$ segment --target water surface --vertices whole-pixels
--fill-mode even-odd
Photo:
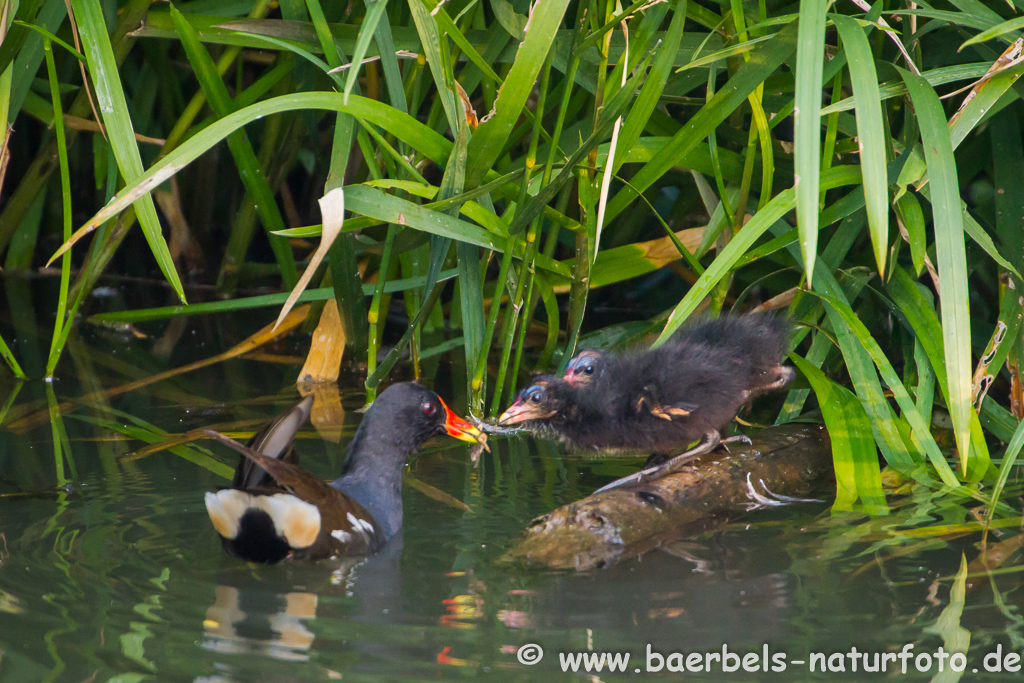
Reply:
[[[471,506],[472,512],[436,500],[407,485],[404,492],[406,521],[403,537],[370,561],[249,566],[224,555],[203,506],[203,493],[226,483],[223,475],[235,456],[205,441],[212,455],[187,449],[135,457],[146,441],[214,424],[242,438],[296,400],[295,366],[278,362],[294,350],[276,349],[277,359],[239,359],[113,396],[95,393],[223,350],[245,335],[221,328],[217,335],[195,337],[188,350],[161,360],[148,352],[153,340],[115,340],[96,333],[78,342],[59,383],[30,382],[21,387],[0,434],[0,681],[277,681],[490,679],[515,681],[559,679],[558,652],[623,651],[633,654],[629,669],[646,666],[647,645],[661,653],[718,651],[787,653],[789,660],[805,660],[810,652],[891,651],[911,643],[919,654],[969,632],[971,668],[995,646],[1022,649],[1019,573],[969,581],[962,611],[951,591],[963,554],[969,562],[978,556],[980,533],[923,534],[922,528],[974,520],[958,502],[921,492],[898,499],[891,515],[873,520],[858,514],[829,515],[829,500],[761,511],[611,568],[580,575],[508,567],[499,558],[533,517],[582,497],[637,464],[566,456],[550,444],[527,438],[493,438],[492,451],[473,464],[464,443],[439,439],[410,463],[408,475]],[[327,478],[337,475],[362,402],[358,374],[344,377],[332,429],[307,427],[298,443],[304,466]],[[785,673],[687,674],[688,680],[832,680],[795,665]],[[532,668],[518,663],[515,650],[524,643],[541,643],[547,656]],[[1010,552],[1003,568],[1016,565],[1016,528],[990,535]],[[458,384],[441,365],[437,387],[448,397]],[[909,673],[906,680],[930,680],[931,674]],[[17,389],[7,381],[0,400]]]

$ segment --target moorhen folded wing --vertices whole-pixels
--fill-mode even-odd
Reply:
[[[361,555],[375,552],[402,527],[401,480],[405,460],[432,437],[446,433],[460,440],[485,443],[485,435],[451,411],[437,394],[414,383],[399,383],[385,389],[367,411],[348,449],[342,476],[329,484],[296,465],[292,443],[297,431],[309,416],[313,398],[305,398],[243,446],[213,432],[208,432],[243,454],[232,487],[206,494],[206,508],[227,552],[244,560],[259,562]]]

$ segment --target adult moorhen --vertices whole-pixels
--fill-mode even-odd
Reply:
[[[742,405],[761,393],[785,386],[793,377],[792,369],[780,365],[788,348],[789,323],[783,318],[758,315],[728,317],[703,323],[676,336],[659,348],[616,355],[588,350],[572,360],[569,378],[541,377],[521,393],[514,404],[500,417],[499,424],[508,425],[526,422],[540,435],[556,438],[575,450],[587,449],[653,452],[651,462],[659,463],[609,485],[603,490],[641,479],[661,476],[731,440],[750,441],[743,436],[722,440],[720,431],[730,422]],[[700,438],[700,444],[679,454],[679,450]]]
[[[305,398],[249,441],[246,447],[214,432],[207,432],[242,453],[231,488],[205,494],[208,513],[227,553],[248,561],[274,563],[285,559],[317,559],[374,553],[401,528],[403,514],[401,493],[402,471],[407,458],[434,436],[447,434],[461,440],[486,444],[486,435],[452,412],[437,394],[414,383],[398,383],[387,388],[368,409],[348,448],[342,476],[328,484],[297,465],[292,445],[296,432],[309,417],[313,398]]]

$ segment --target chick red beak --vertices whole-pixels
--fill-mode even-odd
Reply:
[[[503,426],[516,424],[531,420],[536,420],[545,418],[555,414],[551,411],[547,411],[543,410],[537,406],[526,402],[521,399],[517,399],[499,418],[498,424]]]
[[[470,442],[475,442],[483,445],[485,449],[489,449],[486,443],[487,439],[485,434],[468,422],[456,414],[441,399],[441,404],[445,411],[446,415],[444,426],[448,435],[460,440]]]
[[[573,384],[578,380],[576,368],[571,367],[566,370],[563,379],[571,384]]]

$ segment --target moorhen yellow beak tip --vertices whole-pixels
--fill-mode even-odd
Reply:
[[[478,443],[484,446],[485,449],[489,451],[487,444],[487,436],[477,428],[453,412],[442,400],[441,402],[446,412],[446,418],[444,424],[447,434],[459,440]]]

